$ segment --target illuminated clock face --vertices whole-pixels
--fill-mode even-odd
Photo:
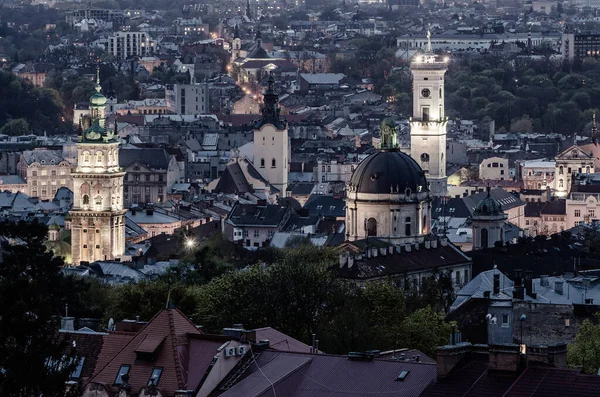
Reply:
[[[423,97],[427,98],[429,97],[431,93],[429,89],[425,88],[426,89],[423,89],[421,93]]]

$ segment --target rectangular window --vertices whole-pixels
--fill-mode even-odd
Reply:
[[[594,216],[595,218],[595,210],[591,209],[589,210],[588,211],[589,216],[593,218]]]
[[[163,369],[162,367],[157,367],[153,368],[152,373],[148,381],[147,386],[152,386],[150,385],[158,386]]]
[[[46,176],[47,174],[47,170],[43,169],[45,170],[41,170],[41,174],[42,176]]]
[[[32,171],[32,176],[37,176],[37,171]]]
[[[123,379],[121,378],[125,375],[128,375],[131,368],[131,366],[126,364],[122,364],[116,376],[115,380],[114,385],[119,385],[123,384]]]
[[[469,279],[468,281],[468,269],[465,269],[464,272],[464,282],[465,284],[468,283]]]
[[[505,327],[509,325],[509,318],[508,314],[502,314],[502,326],[506,326]]]
[[[248,237],[248,230],[244,230],[243,232],[243,236],[246,237]]]
[[[429,121],[429,107],[423,107],[422,110],[422,121]]]
[[[580,217],[581,215],[581,211],[579,210],[575,210],[574,212],[574,216],[576,217]]]
[[[254,238],[258,238],[260,237],[260,233],[259,230],[255,230],[254,233]]]

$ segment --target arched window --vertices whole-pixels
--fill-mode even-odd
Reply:
[[[274,168],[276,167],[276,159],[274,158],[272,159],[272,163],[271,167]]]
[[[260,167],[263,168],[265,167],[265,162],[264,158],[261,158],[260,161]]]
[[[557,187],[562,188],[564,187],[564,184],[563,179],[560,179],[559,182],[559,186]]]
[[[559,166],[559,175],[563,175],[564,171],[564,170],[563,166]]]
[[[90,161],[90,153],[86,151],[84,152],[83,153],[83,160],[85,163],[89,163]]]
[[[589,174],[590,172],[590,168],[588,165],[586,168],[586,173]]]
[[[406,236],[410,236],[411,234],[411,217],[406,217],[405,220],[405,234]]]
[[[96,163],[100,165],[103,163],[103,153],[101,151],[97,151],[99,152],[96,152]]]
[[[372,218],[369,218],[366,223],[366,226],[367,236],[377,236],[377,223],[376,219]]]
[[[482,228],[480,233],[481,241],[481,247],[484,248],[488,248],[489,244],[488,239],[488,231],[486,228]]]
[[[426,162],[428,163],[430,159],[430,157],[428,153],[422,153],[420,157],[421,162],[425,163]]]
[[[84,194],[82,198],[83,204],[85,205],[89,205],[89,196],[86,194]]]

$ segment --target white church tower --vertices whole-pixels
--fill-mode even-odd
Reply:
[[[413,76],[413,115],[410,120],[410,127],[411,145],[410,152],[411,156],[421,167],[425,173],[430,186],[432,196],[447,196],[446,155],[446,138],[447,118],[444,111],[444,76],[447,70],[448,58],[434,54],[431,49],[430,32],[428,32],[428,43],[426,52],[416,54],[411,61],[410,69]]]
[[[70,213],[72,220],[72,260],[74,265],[79,265],[82,261],[91,262],[102,260],[111,260],[123,257],[125,250],[125,212],[123,205],[123,183],[125,174],[119,166],[119,143],[116,134],[106,126],[105,117],[107,98],[100,93],[100,82],[97,76],[96,91],[90,99],[91,126],[84,131],[80,129],[77,145],[78,161],[77,167],[72,171],[74,202]]]
[[[288,128],[286,120],[280,116],[280,109],[278,103],[278,96],[274,90],[274,79],[271,72],[268,81],[268,87],[264,94],[264,102],[261,110],[263,115],[254,126],[253,163],[260,173],[269,183],[279,191],[279,197],[286,197],[289,168],[288,164],[289,160],[289,145]]]

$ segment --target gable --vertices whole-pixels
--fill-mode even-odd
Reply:
[[[582,148],[576,145],[573,145],[556,156],[555,160],[562,160],[579,159],[577,158],[586,159],[591,159],[593,158],[590,154],[585,152]]]

